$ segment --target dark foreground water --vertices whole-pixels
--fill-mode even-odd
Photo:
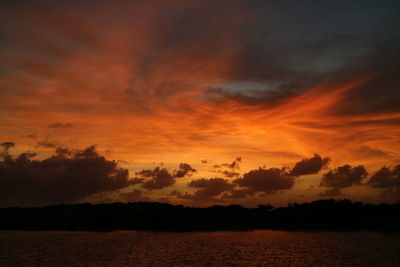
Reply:
[[[325,266],[400,266],[400,235],[368,232],[353,232],[349,233],[337,232],[302,232],[268,231],[235,232],[167,233],[128,231],[111,232],[107,233],[85,232],[68,232],[46,231],[42,232],[0,231],[0,266],[178,266]]]

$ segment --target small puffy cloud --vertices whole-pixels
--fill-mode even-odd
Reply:
[[[237,157],[234,161],[230,163],[226,163],[218,164],[214,165],[213,168],[218,170],[214,170],[211,172],[217,172],[222,174],[226,177],[228,178],[239,177],[240,173],[238,171],[240,170],[240,166],[238,165],[242,162],[242,158],[241,157]],[[225,167],[225,171],[224,169]]]
[[[291,170],[290,174],[294,176],[298,176],[318,173],[323,167],[327,166],[330,160],[328,157],[324,158],[317,154],[314,154],[314,156],[310,158],[305,158],[295,164],[295,167]]]
[[[236,170],[234,169],[239,169],[239,163],[241,163],[242,159],[241,157],[237,157],[232,163],[227,163],[217,164],[212,167],[216,168],[220,168],[225,167],[229,169]]]
[[[241,157],[237,157],[232,163],[227,165],[228,168],[235,169],[239,169],[239,163],[243,162],[242,161],[242,158]]]
[[[372,175],[367,184],[373,188],[379,188],[384,189],[382,196],[387,200],[393,200],[398,201],[400,198],[400,165],[396,165],[391,169],[387,167],[383,167]]]
[[[179,168],[179,169],[174,171],[174,177],[179,178],[185,177],[186,176],[190,176],[197,172],[197,170],[191,167],[189,164],[185,163],[180,163]]]
[[[335,169],[331,170],[324,174],[320,183],[320,187],[329,188],[326,192],[320,195],[328,195],[332,196],[332,194],[338,195],[341,194],[341,189],[347,188],[352,186],[361,184],[361,181],[366,178],[368,174],[365,168],[362,166],[351,167],[351,166],[346,164]]]
[[[36,153],[25,152],[14,158],[8,155],[0,161],[0,205],[36,205],[69,202],[74,202],[89,196],[100,193],[112,191],[124,188],[132,184],[129,175],[128,170],[118,166],[116,161],[108,160],[98,153],[93,145],[83,150],[73,150],[57,148],[54,155],[48,158],[41,160],[35,160]]]
[[[187,194],[189,193],[182,194],[178,192],[174,192],[179,198],[188,199],[196,201],[204,201],[215,200],[215,198],[225,191],[229,191],[233,189],[234,185],[230,183],[227,179],[219,178],[215,178],[207,179],[199,179],[191,181],[188,185],[189,187],[198,188],[193,194]]]
[[[383,167],[372,175],[368,182],[368,186],[375,188],[385,188],[400,187],[400,165],[397,165],[391,169],[387,167]]]
[[[172,185],[175,183],[175,179],[168,169],[164,168],[157,167],[152,170],[148,169],[135,173],[141,178],[136,179],[139,181],[138,179],[142,179],[142,187],[148,189],[148,190],[161,189]]]
[[[238,186],[247,188],[251,192],[264,192],[268,194],[273,193],[277,191],[291,189],[294,184],[295,178],[290,175],[284,168],[271,168],[267,169],[263,168],[259,168],[244,174],[242,178],[236,179],[235,182]]]
[[[157,167],[153,169],[146,169],[136,173],[139,176],[135,180],[136,183],[141,183],[143,188],[150,190],[154,190],[161,189],[171,186],[175,184],[176,178],[182,178],[186,176],[190,176],[197,171],[188,164],[184,163],[181,163],[178,170],[170,171],[168,169],[164,168]]]
[[[71,128],[73,127],[72,123],[66,122],[67,123],[57,122],[52,124],[51,125],[50,123],[49,128],[53,129],[62,128]]]

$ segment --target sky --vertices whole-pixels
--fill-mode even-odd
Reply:
[[[400,29],[400,2],[387,0],[321,1],[257,1],[232,0],[210,1],[145,0],[129,1],[39,1],[5,0],[0,2],[0,206],[29,206],[79,202],[156,201],[195,206],[240,204],[248,207],[267,203],[277,206],[326,198],[344,198],[371,203],[400,201]]]

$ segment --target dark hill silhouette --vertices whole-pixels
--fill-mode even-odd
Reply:
[[[46,230],[97,231],[130,230],[175,231],[202,231],[225,230],[275,229],[294,230],[344,230],[348,231],[359,230],[400,231],[400,203],[375,205],[347,200],[318,200],[310,203],[298,204],[290,204],[286,207],[277,208],[267,205],[261,205],[257,208],[245,208],[239,205],[221,206],[214,206],[206,208],[197,208],[153,202],[98,204],[67,204],[34,208],[21,208],[13,207],[0,209],[0,230]]]

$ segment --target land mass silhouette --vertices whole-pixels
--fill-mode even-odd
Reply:
[[[66,204],[50,206],[29,208],[12,207],[0,208],[0,230],[52,230],[85,231],[143,230],[156,231],[206,231],[229,230],[275,229],[286,230],[315,230],[344,231],[364,230],[387,231],[400,231],[400,202],[389,204],[385,203],[376,205],[348,200],[330,200],[319,200],[308,203],[293,203],[285,207],[275,208],[269,205],[260,205],[256,208],[246,208],[239,205],[219,206],[214,206],[206,208],[190,207],[154,202],[141,202],[98,204],[85,203],[81,204]]]

